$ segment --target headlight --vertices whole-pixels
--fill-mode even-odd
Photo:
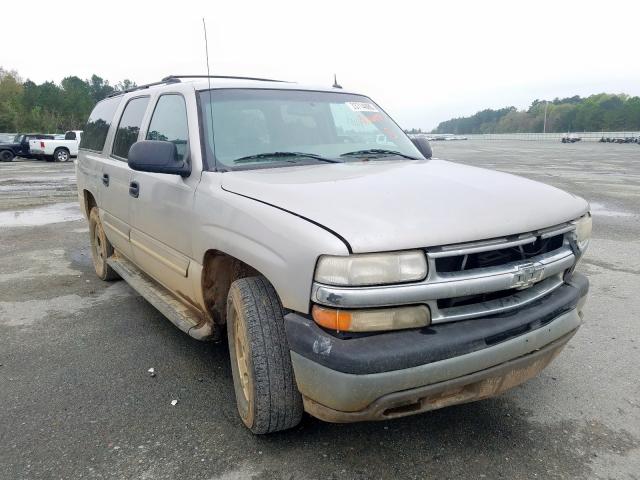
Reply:
[[[575,231],[575,235],[579,250],[583,255],[587,248],[591,237],[592,229],[592,218],[590,213],[587,214],[574,222],[576,227]]]
[[[340,310],[314,305],[312,311],[314,321],[325,328],[338,331],[363,332],[382,331],[424,327],[429,325],[431,320],[430,312],[427,306],[421,305],[374,309],[350,310]]]
[[[358,286],[390,284],[423,280],[427,274],[427,264],[424,252],[416,250],[399,252],[374,254],[358,254],[347,256],[321,256],[318,262],[315,274],[315,280],[325,284],[347,286]]]

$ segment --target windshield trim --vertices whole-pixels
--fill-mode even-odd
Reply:
[[[378,104],[368,96],[360,93],[335,89],[329,90],[302,88],[279,88],[271,87],[265,88],[252,86],[250,87],[237,87],[216,87],[199,89],[195,90],[198,109],[198,118],[203,170],[222,173],[232,171],[248,170],[272,168],[279,168],[289,166],[298,166],[317,165],[318,163],[307,164],[301,163],[282,165],[266,162],[248,166],[250,165],[229,166],[218,162],[205,137],[205,122],[209,121],[205,116],[204,109],[202,103],[202,96],[210,91],[212,95],[217,91],[229,90],[252,91],[256,91],[303,92],[337,94],[348,96],[358,96],[369,101],[379,109],[400,131],[410,142],[411,140],[403,128]],[[416,160],[426,160],[421,154]],[[411,161],[408,158],[403,161]]]

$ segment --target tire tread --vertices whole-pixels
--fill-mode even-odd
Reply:
[[[242,303],[241,310],[247,328],[254,371],[255,393],[255,405],[254,424],[251,429],[255,434],[268,433],[291,428],[298,424],[302,416],[302,400],[295,383],[284,326],[285,311],[273,286],[263,277],[244,277],[235,281],[230,288],[238,289]]]

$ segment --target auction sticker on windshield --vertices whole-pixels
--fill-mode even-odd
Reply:
[[[352,110],[356,112],[379,112],[379,111],[373,104],[365,102],[346,102],[346,103],[351,109]]]

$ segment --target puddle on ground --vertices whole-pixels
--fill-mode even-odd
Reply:
[[[0,184],[31,183],[41,183],[47,180],[51,181],[52,180],[60,181],[64,180],[70,182],[74,182],[76,179],[75,175],[62,174],[45,172],[45,174],[41,176],[22,176],[8,177],[0,180]]]
[[[594,215],[598,216],[621,217],[630,217],[637,216],[633,213],[624,211],[616,210],[608,208],[605,204],[596,202],[590,202],[591,212]]]
[[[46,225],[56,223],[75,221],[83,218],[78,203],[74,202],[61,203],[25,210],[4,211],[0,212],[0,228],[7,227],[29,227]]]
[[[116,282],[105,289],[97,295],[81,296],[77,294],[72,294],[46,299],[35,299],[19,302],[10,302],[0,301],[0,326],[19,327],[50,321],[52,313],[59,314],[64,318],[92,308],[103,303],[131,296],[135,294],[125,282]]]
[[[36,184],[30,184],[26,187],[24,184],[12,185],[0,185],[0,192],[14,192],[31,191],[56,190],[64,188],[68,188],[68,186],[63,184],[56,184],[38,183]]]
[[[31,281],[38,277],[71,276],[80,276],[82,272],[71,267],[71,263],[66,257],[65,249],[60,248],[45,250],[40,250],[24,252],[3,260],[3,271],[0,275],[0,284],[9,282],[24,281]],[[77,250],[72,250],[72,261],[73,255]]]

